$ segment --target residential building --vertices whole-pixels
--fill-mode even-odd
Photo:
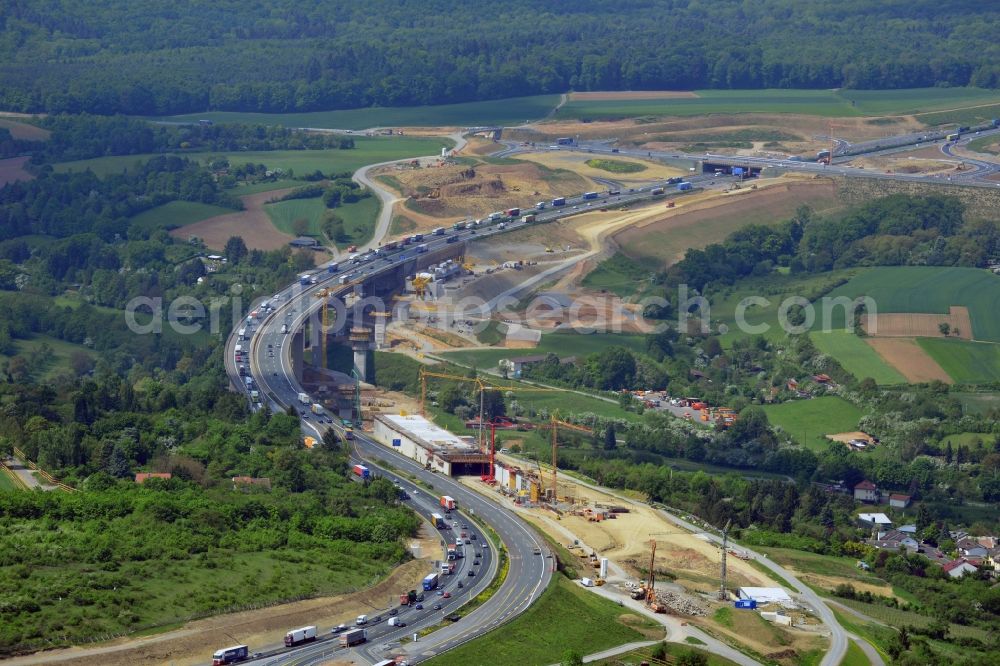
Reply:
[[[880,495],[875,484],[868,480],[863,480],[854,486],[854,497],[857,501],[869,503],[878,503]]]
[[[146,480],[152,478],[169,479],[173,478],[171,473],[136,473],[135,478],[135,483],[143,484]]]
[[[960,578],[968,574],[975,574],[977,571],[977,566],[971,561],[965,558],[959,558],[943,565],[944,572],[951,578]]]
[[[889,504],[891,508],[907,508],[911,502],[911,498],[909,495],[901,494],[894,494],[889,495]]]
[[[886,531],[892,527],[892,520],[884,513],[862,513],[858,515],[858,519],[863,527],[875,527],[879,529],[879,531]]]

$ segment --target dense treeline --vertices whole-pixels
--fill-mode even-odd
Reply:
[[[667,285],[686,284],[700,291],[710,284],[726,285],[752,275],[768,275],[777,266],[788,267],[792,273],[811,272],[816,273],[855,266],[918,265],[982,267],[1000,252],[1000,228],[995,221],[966,221],[961,201],[953,197],[892,195],[862,205],[839,217],[818,218],[806,207],[801,207],[794,218],[776,227],[751,225],[734,232],[722,243],[687,251],[684,259],[670,268],[666,275]]]
[[[182,200],[221,205],[237,209],[242,207],[241,202],[223,191],[210,172],[189,160],[173,156],[157,156],[143,163],[134,170],[101,178],[89,171],[57,173],[47,168],[35,180],[14,182],[0,189],[0,240],[14,239],[20,236],[39,234],[61,238],[80,233],[93,232],[107,242],[126,235],[130,216],[173,200]]]
[[[457,102],[576,90],[732,88],[896,88],[947,85],[998,86],[997,8],[972,0],[950,2],[946,11],[932,0],[825,0],[810,3],[776,0],[742,3],[713,0],[588,0],[552,8],[527,0],[506,0],[502,3],[381,0],[363,4],[331,0],[303,4],[292,0],[198,1],[179,7],[148,0],[122,4],[103,0],[80,6],[60,0],[15,0],[0,6],[0,107],[22,111],[161,114],[213,109],[276,112]]]
[[[85,114],[69,115],[64,114],[44,117],[39,124],[52,132],[48,141],[31,143],[25,149],[33,149],[32,163],[38,164],[77,160],[112,155],[124,155],[181,151],[216,151],[220,152],[321,149],[354,149],[354,139],[332,134],[298,132],[278,126],[230,124],[159,125],[120,116],[103,117]],[[0,149],[4,137],[0,133]]]

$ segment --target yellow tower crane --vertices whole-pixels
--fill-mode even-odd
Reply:
[[[334,294],[333,290],[327,288],[323,288],[314,293],[315,298],[322,299],[321,310],[321,323],[322,329],[320,335],[320,367],[327,369],[328,362],[327,355],[327,334],[330,329],[328,301],[328,298]]]
[[[541,427],[551,429],[551,454],[552,458],[551,463],[551,480],[552,502],[557,503],[558,443],[558,431],[560,427],[566,429],[589,434],[593,434],[593,429],[570,423],[559,419],[557,412],[552,412],[550,416],[550,423]]]

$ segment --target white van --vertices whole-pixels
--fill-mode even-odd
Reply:
[[[356,625],[359,626],[366,625],[368,622],[368,616],[366,615],[359,615],[356,619]]]
[[[389,619],[387,624],[394,627],[403,626],[399,617],[395,616]]]

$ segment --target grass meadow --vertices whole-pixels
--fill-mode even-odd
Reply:
[[[824,396],[819,398],[791,401],[780,404],[766,405],[763,408],[771,424],[780,427],[797,442],[817,452],[826,450],[832,442],[825,435],[857,430],[858,423],[863,413],[860,409],[843,399],[835,396]]]

